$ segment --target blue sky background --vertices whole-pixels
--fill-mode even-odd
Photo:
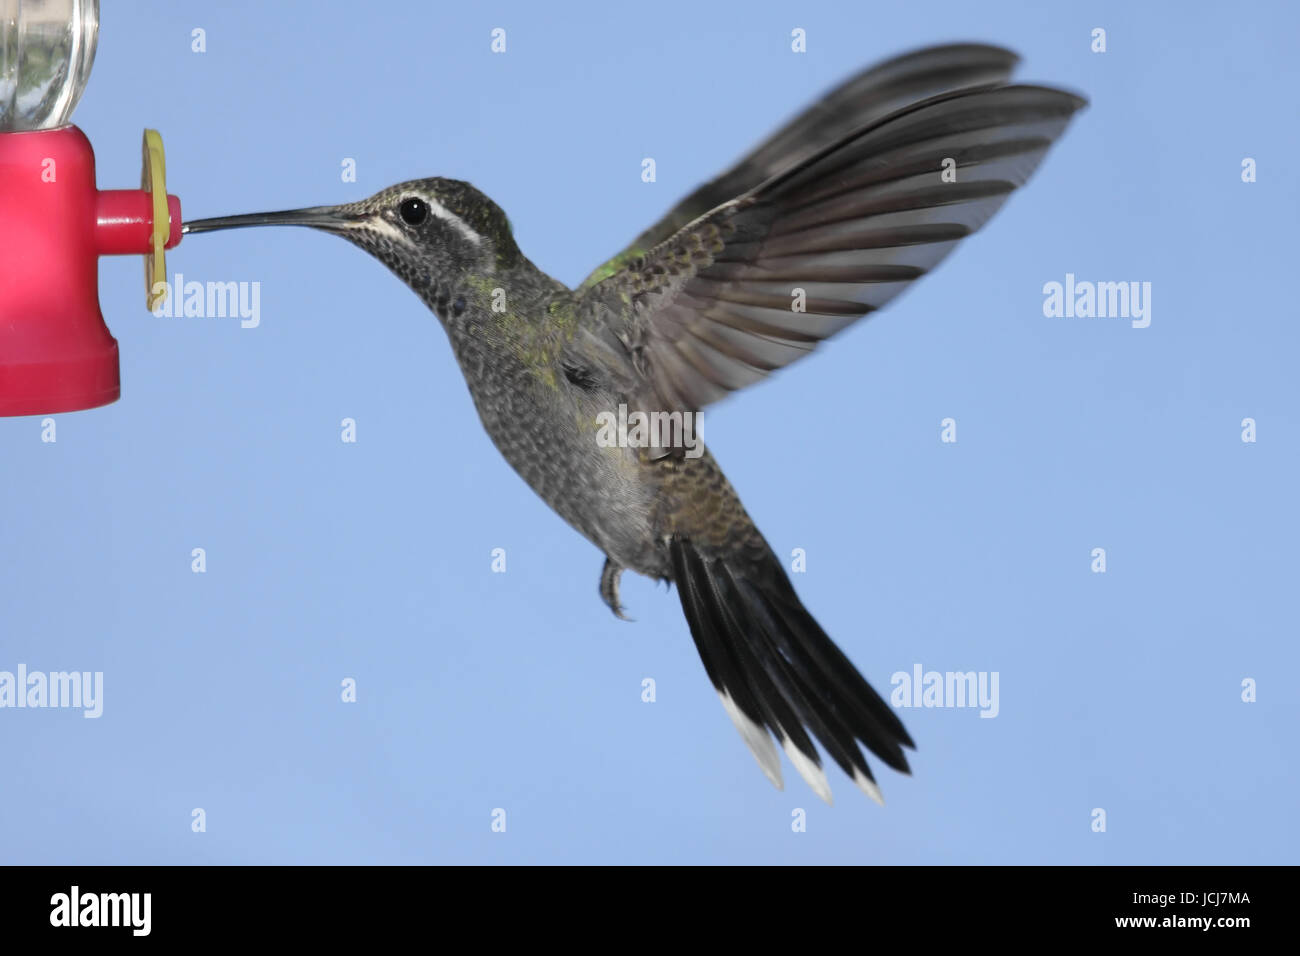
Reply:
[[[540,267],[573,284],[693,188],[849,72],[916,46],[964,38],[1006,44],[1025,58],[1017,77],[1079,90],[1092,102],[1023,193],[907,296],[802,364],[706,413],[704,435],[777,552],[808,551],[795,585],[812,612],[879,690],[901,669],[998,671],[1001,710],[911,709],[901,715],[919,746],[911,779],[874,764],[889,806],[875,807],[833,768],[834,808],[824,806],[786,763],[784,793],[765,781],[710,689],[674,594],[630,574],[623,588],[633,625],[614,620],[595,594],[602,555],[541,504],[487,441],[437,321],[393,276],[345,242],[305,230],[253,230],[187,238],[167,262],[190,279],[261,281],[261,327],[226,319],[157,319],[144,310],[139,259],[104,260],[100,299],[122,354],[123,399],[103,409],[57,416],[57,444],[40,442],[40,418],[0,419],[0,670],[103,670],[105,714],[0,709],[0,861],[14,863],[1296,863],[1296,645],[1297,308],[1295,291],[1297,12],[1286,4],[928,4],[794,3],[595,5],[564,15],[541,4],[292,4],[106,4],[94,72],[75,119],[96,146],[102,188],[138,183],[140,128],[158,127],[166,142],[169,182],[189,218],[353,200],[410,177],[441,175],[471,180],[508,210],[522,248]],[[1152,282],[1152,322],[1044,318],[1042,286],[1070,271],[1081,279]],[[1090,53],[1090,30],[1107,29],[1108,53]],[[507,29],[507,53],[489,52],[491,28]],[[958,443],[939,442],[942,418],[957,419]],[[791,28],[807,30],[808,53],[790,53]],[[358,680],[358,703],[339,702],[343,678]],[[1258,183],[1240,181],[1242,157],[1258,160]],[[357,159],[358,183],[340,182],[342,158]],[[342,418],[358,421],[357,444],[340,442]],[[207,573],[190,573],[193,547],[207,549]],[[1107,549],[1107,573],[1090,572],[1092,548]],[[656,158],[658,182],[640,181],[642,157]],[[507,549],[508,573],[490,573],[495,547]],[[190,52],[193,27],[207,30],[207,53]],[[1241,442],[1242,418],[1258,421],[1258,442]],[[1258,702],[1241,702],[1242,679],[1258,681]],[[657,681],[657,702],[641,702],[642,678]],[[507,810],[507,832],[491,832],[492,809]],[[791,832],[793,809],[807,810],[807,833]],[[207,832],[190,832],[194,807],[206,810]]]

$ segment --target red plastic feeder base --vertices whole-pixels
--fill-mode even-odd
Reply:
[[[93,148],[82,132],[72,125],[52,130],[0,134],[0,416],[35,415],[91,408],[111,403],[120,397],[118,345],[104,323],[98,300],[98,257],[104,254],[149,253],[153,215],[151,194],[142,190],[96,190]],[[169,247],[180,241],[180,200],[167,197],[172,229]]]

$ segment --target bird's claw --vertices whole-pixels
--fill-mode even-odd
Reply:
[[[600,592],[602,599],[618,619],[626,621],[632,620],[623,613],[625,609],[621,603],[619,595],[620,578],[624,568],[618,565],[607,557],[606,561],[602,570],[600,585]]]

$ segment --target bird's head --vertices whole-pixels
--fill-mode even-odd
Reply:
[[[396,184],[360,201],[347,204],[195,220],[184,224],[184,234],[250,226],[287,225],[305,226],[342,236],[380,260],[417,293],[444,322],[456,317],[465,309],[464,288],[466,280],[509,270],[521,259],[507,216],[492,200],[468,183],[442,178],[429,178]]]

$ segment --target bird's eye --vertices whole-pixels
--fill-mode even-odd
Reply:
[[[398,207],[399,215],[405,223],[414,226],[420,225],[428,216],[429,208],[426,202],[421,199],[413,197],[403,200]]]

